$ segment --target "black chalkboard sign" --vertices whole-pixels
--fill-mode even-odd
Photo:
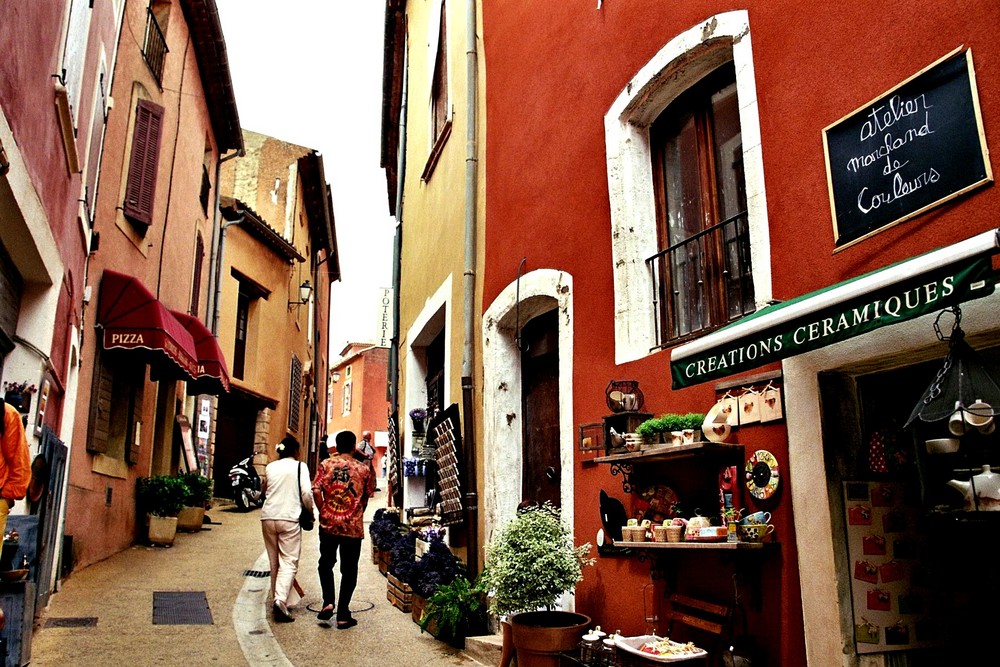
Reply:
[[[915,216],[960,194],[992,180],[979,107],[971,50],[955,51],[823,130],[836,248],[841,249],[876,232]]]

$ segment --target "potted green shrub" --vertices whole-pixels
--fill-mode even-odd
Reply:
[[[151,477],[139,478],[137,482],[137,504],[140,511],[145,513],[149,518],[147,537],[151,544],[167,545],[172,544],[176,534],[177,516],[183,506],[188,493],[186,484],[181,478],[169,475],[156,475]]]
[[[573,545],[571,532],[561,521],[560,510],[547,503],[521,508],[515,516],[486,547],[486,560],[477,585],[488,594],[488,609],[491,614],[507,617],[504,632],[505,654],[511,645],[516,649],[519,667],[534,667],[558,664],[557,653],[575,648],[591,619],[584,614],[553,610],[556,600],[565,593],[571,593],[582,577],[582,568],[595,562],[588,557],[591,547],[589,543],[577,547]]]
[[[180,479],[184,482],[187,492],[184,502],[184,506],[178,514],[177,529],[181,531],[194,532],[201,531],[204,523],[205,511],[209,505],[212,495],[212,480],[195,471],[179,474]]]
[[[419,623],[421,632],[428,631],[437,638],[459,648],[464,648],[465,638],[471,635],[480,633],[485,625],[485,613],[484,594],[478,585],[472,585],[464,575],[460,575],[448,583],[439,585],[428,599]]]

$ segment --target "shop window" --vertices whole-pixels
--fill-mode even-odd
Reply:
[[[291,359],[290,368],[289,391],[288,425],[289,430],[297,432],[299,428],[302,398],[302,374],[303,366],[301,361],[293,354]]]
[[[126,218],[139,225],[147,227],[151,224],[157,177],[161,129],[164,108],[147,100],[140,99],[137,104],[135,121],[123,212]]]
[[[770,260],[756,87],[748,12],[740,10],[714,15],[668,41],[631,79],[604,115],[611,222],[612,268],[615,281],[615,354],[618,364],[641,358],[665,346],[704,333],[755,310],[771,298]]]
[[[123,354],[98,348],[92,387],[87,443],[86,447],[89,452],[127,461],[130,465],[139,461],[141,410],[145,380],[145,364],[137,362],[130,352]]]
[[[724,325],[755,310],[747,220],[743,150],[735,72],[730,61],[684,92],[654,122],[650,130],[659,245],[661,250],[649,260],[656,303],[657,345],[662,345]]]

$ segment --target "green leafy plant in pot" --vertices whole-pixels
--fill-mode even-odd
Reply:
[[[151,543],[165,545],[172,544],[177,530],[177,516],[183,507],[188,494],[187,484],[180,477],[168,475],[158,475],[137,479],[137,493],[138,509],[149,515],[148,538]]]
[[[472,585],[464,575],[460,575],[448,583],[439,585],[428,600],[419,624],[421,631],[429,631],[437,638],[463,649],[466,637],[482,631],[485,626],[485,610],[484,593],[478,585]]]
[[[212,495],[212,480],[196,472],[181,473],[177,476],[184,482],[187,492],[183,507],[178,514],[178,530],[196,532],[202,529],[204,522],[205,511],[209,506]]]
[[[582,568],[595,562],[588,557],[591,547],[589,543],[575,548],[570,530],[562,523],[559,509],[547,503],[522,508],[486,548],[486,560],[477,585],[489,594],[489,613],[506,617],[509,624],[504,626],[505,654],[510,644],[517,649],[518,667],[556,667],[559,663],[558,653],[575,648],[591,619],[586,615],[552,609],[559,597],[572,591],[582,578]]]

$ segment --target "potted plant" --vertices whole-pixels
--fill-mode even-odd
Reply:
[[[423,434],[425,431],[425,426],[424,422],[427,417],[427,410],[424,408],[414,408],[409,411],[409,415],[412,421],[414,434]]]
[[[212,491],[212,480],[196,472],[189,472],[178,475],[184,483],[187,491],[183,507],[178,514],[177,529],[182,531],[195,532],[201,531],[204,523],[205,511],[211,499]]]
[[[398,510],[387,508],[379,508],[375,513],[369,527],[369,532],[372,542],[372,555],[373,563],[378,565],[381,573],[386,575],[393,546],[402,538],[400,522]]]
[[[559,510],[550,503],[523,507],[486,548],[486,560],[478,584],[489,596],[489,613],[508,617],[504,629],[505,653],[512,646],[516,649],[519,667],[558,666],[558,653],[576,647],[584,630],[592,620],[584,614],[552,610],[560,595],[571,593],[582,577],[582,568],[595,562],[587,557],[592,546],[588,543],[574,548],[571,531],[562,523]]]
[[[148,539],[151,544],[168,545],[173,543],[176,534],[177,516],[183,506],[188,493],[186,485],[181,478],[169,475],[158,475],[138,479],[137,486],[138,508],[149,517],[148,530]]]
[[[472,585],[464,575],[460,575],[448,583],[440,584],[428,599],[419,623],[421,632],[428,631],[437,638],[444,641],[457,648],[464,648],[466,637],[480,632],[485,625],[485,615],[484,592],[476,585]]]
[[[705,414],[693,412],[684,414],[680,416],[681,427],[684,443],[689,444],[697,441],[702,440],[701,431],[705,418]]]

